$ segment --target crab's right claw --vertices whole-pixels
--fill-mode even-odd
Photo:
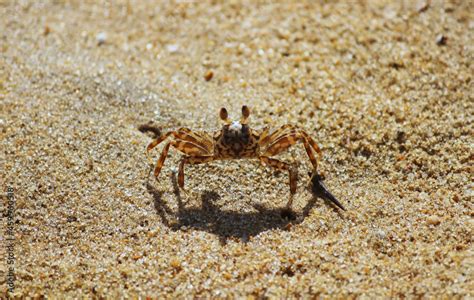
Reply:
[[[330,201],[343,210],[345,210],[345,209],[341,203],[329,192],[327,188],[324,184],[320,175],[316,173],[314,173],[311,177],[312,186],[312,190],[314,194]]]

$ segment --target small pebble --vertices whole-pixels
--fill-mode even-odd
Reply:
[[[447,41],[447,37],[441,34],[439,34],[436,39],[436,44],[440,46],[445,45],[446,45]]]
[[[67,222],[76,222],[77,221],[77,217],[73,216],[68,216],[67,218]]]
[[[384,231],[380,229],[378,231],[377,229],[376,236],[380,239],[385,239],[387,235],[386,235],[385,231]]]
[[[46,36],[47,35],[51,32],[51,30],[49,26],[47,24],[44,28],[43,34]]]
[[[429,2],[423,0],[423,1],[418,2],[417,7],[417,12],[419,13],[424,12],[428,9],[430,5]]]
[[[210,81],[213,77],[214,74],[213,73],[210,69],[209,71],[207,71],[204,77],[206,81]]]
[[[97,34],[96,38],[98,46],[99,46],[103,45],[106,41],[107,37],[107,34],[105,32],[101,32]]]
[[[179,45],[175,44],[169,44],[165,46],[167,47],[166,48],[168,52],[172,53],[176,53],[179,49]]]
[[[170,266],[175,269],[177,270],[181,269],[181,263],[178,259],[174,258],[170,261]]]
[[[427,223],[430,225],[439,225],[441,223],[441,219],[437,216],[433,215],[434,216],[429,216],[427,219]]]

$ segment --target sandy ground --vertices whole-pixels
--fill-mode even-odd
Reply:
[[[473,221],[473,114],[474,6],[472,1],[393,1],[286,4],[220,3],[147,3],[136,1],[94,5],[91,1],[52,4],[48,1],[5,1],[0,4],[0,110],[2,208],[1,296],[12,286],[7,272],[12,268],[16,278],[10,296],[86,296],[221,297],[240,296],[282,298],[315,296],[410,297],[474,297]],[[299,166],[300,180],[290,220],[280,215],[289,197],[288,174],[276,172],[251,160],[216,162],[186,168],[186,193],[177,188],[176,173],[180,155],[172,149],[158,181],[147,174],[151,167],[144,152],[153,134],[140,132],[137,127],[150,122],[164,132],[184,126],[197,130],[219,130],[218,109],[225,105],[233,118],[239,118],[242,104],[251,106],[251,126],[276,128],[288,122],[300,126],[316,139],[324,153],[319,170],[325,174],[325,183],[348,210],[344,212],[311,194],[307,173],[311,165],[301,144],[279,157]],[[8,217],[14,215],[14,241],[8,241]],[[156,162],[162,145],[151,152]],[[7,188],[14,189],[8,202]]]

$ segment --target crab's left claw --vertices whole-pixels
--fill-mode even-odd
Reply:
[[[312,185],[312,190],[314,194],[330,201],[343,210],[345,210],[345,209],[341,203],[329,192],[327,188],[324,184],[321,177],[318,173],[315,172],[312,176],[310,173]]]

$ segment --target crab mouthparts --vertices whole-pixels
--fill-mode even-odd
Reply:
[[[243,148],[243,147],[240,143],[236,143],[232,145],[232,149],[237,152],[240,152]]]
[[[237,121],[234,121],[230,124],[229,129],[229,130],[234,131],[238,131],[239,133],[242,129],[242,125],[241,123]]]

